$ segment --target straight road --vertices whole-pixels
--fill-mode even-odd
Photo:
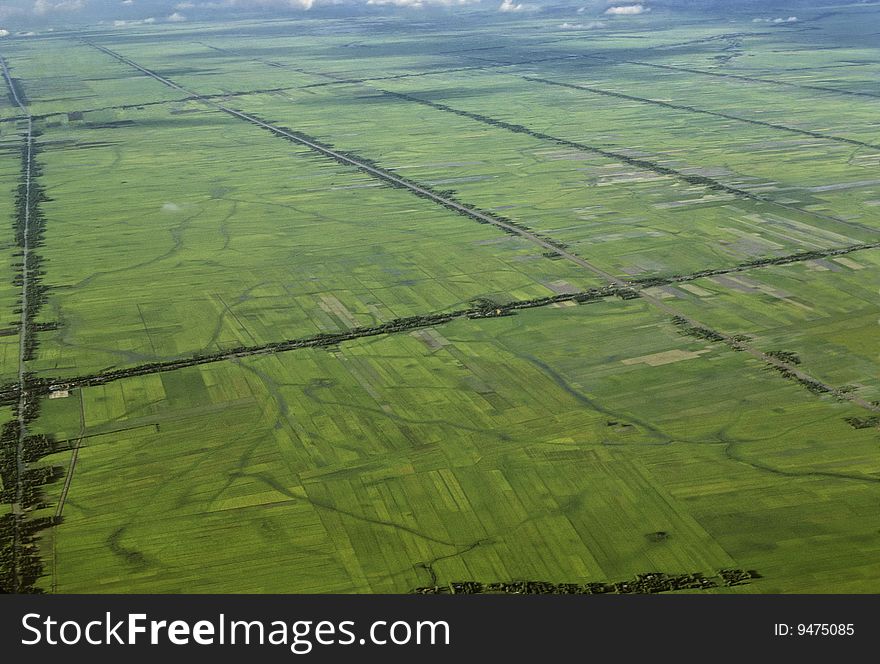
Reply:
[[[483,223],[487,223],[519,236],[533,243],[557,254],[569,261],[604,278],[615,287],[627,288],[628,284],[624,281],[578,256],[559,248],[555,242],[543,238],[527,230],[464,205],[450,198],[440,195],[413,182],[351,156],[333,149],[309,137],[278,127],[246,113],[228,107],[187,89],[167,78],[140,65],[126,57],[107,48],[91,42],[84,42],[91,46],[166,85],[186,94],[226,113],[302,145],[342,163],[349,164],[381,180],[391,183]],[[880,407],[852,394],[840,393],[832,386],[826,384],[793,365],[767,354],[745,342],[711,328],[697,320],[678,311],[665,302],[640,290],[636,295],[667,315],[680,318],[693,327],[699,327],[714,332],[730,347],[743,351],[802,380],[820,386],[829,392],[871,411],[880,412]],[[717,183],[724,190],[762,200],[764,198]],[[448,109],[461,114],[472,114],[454,109]],[[547,137],[559,143],[563,140]],[[596,153],[599,148],[587,148]],[[579,144],[569,143],[577,148]]]
[[[33,168],[33,122],[28,108],[19,96],[5,59],[0,56],[0,66],[12,97],[26,118],[27,125],[24,150],[24,185],[23,211],[20,211],[21,218],[21,245],[22,257],[21,280],[21,311],[19,335],[18,400],[17,410],[18,430],[15,454],[16,477],[15,498],[12,508],[15,518],[13,522],[13,580],[14,588],[20,588],[19,559],[21,534],[20,533],[20,522],[23,515],[23,476],[26,470],[26,465],[23,460],[23,452],[24,442],[27,435],[28,387],[26,364],[26,358],[30,332],[29,293],[31,278],[29,267]]]

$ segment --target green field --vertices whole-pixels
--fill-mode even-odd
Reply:
[[[84,437],[63,525],[56,530],[57,591],[174,591],[183,583],[193,591],[400,592],[431,581],[424,563],[441,579],[624,579],[635,570],[712,570],[746,563],[766,576],[754,588],[769,592],[824,591],[859,592],[879,572],[872,506],[877,498],[876,432],[849,428],[842,417],[860,414],[854,406],[812,399],[726,348],[684,338],[643,304],[612,302],[537,311],[497,321],[456,323],[424,332],[350,344],[336,351],[310,351],[192,369],[83,390]],[[80,435],[79,398],[45,403],[42,425],[67,439]],[[666,542],[650,542],[650,533],[669,532]],[[766,551],[756,543],[777,542]]]
[[[4,547],[25,547],[38,571],[29,588],[61,593],[399,593],[457,582],[611,583],[649,572],[715,576],[724,569],[755,571],[746,583],[700,591],[744,593],[880,593],[880,455],[880,176],[877,5],[805,10],[797,22],[774,28],[744,13],[716,19],[659,11],[578,30],[542,13],[464,12],[456,24],[376,16],[99,28],[0,43],[24,108],[0,99],[0,119],[32,115],[32,151],[24,121],[0,121],[0,310],[0,373],[3,379],[3,523],[12,522],[16,448],[52,444],[28,461],[26,483],[46,480]],[[15,195],[30,174],[29,236]],[[26,327],[25,376],[19,377],[21,323]],[[22,252],[34,261],[22,285]],[[41,525],[28,550],[27,524]],[[24,404],[26,429],[13,431]]]
[[[85,120],[47,131],[65,143],[42,154],[45,187],[53,200],[42,207],[59,224],[47,226],[45,254],[56,284],[40,317],[65,322],[59,330],[42,335],[33,370],[52,376],[81,375],[107,367],[133,365],[241,345],[254,345],[453,308],[480,297],[503,301],[552,295],[554,286],[581,290],[598,282],[576,267],[541,257],[541,249],[474,223],[420,199],[398,191],[218,113],[190,104],[188,108],[126,112],[120,121],[86,113]],[[119,300],[119,283],[126,283],[126,298]]]

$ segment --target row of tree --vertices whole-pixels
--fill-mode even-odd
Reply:
[[[680,333],[689,336],[713,342],[725,341],[725,337],[714,330],[701,326],[693,325],[685,318],[676,315],[672,319],[673,324],[678,328]]]
[[[741,585],[761,576],[757,571],[727,568],[718,571],[715,577],[706,577],[702,573],[670,574],[659,572],[650,572],[638,574],[634,579],[609,583],[597,582],[575,583],[555,583],[543,581],[520,581],[484,583],[475,581],[453,582],[446,585],[436,585],[416,588],[412,592],[419,594],[616,594],[650,594],[673,591],[714,588],[720,584],[727,586]]]
[[[807,129],[790,127],[785,125],[698,108],[690,105],[672,103],[654,99],[640,97],[593,87],[568,83],[532,76],[525,76],[526,80],[538,82],[549,85],[590,92],[594,94],[652,105],[682,111],[713,116],[764,127],[781,130],[825,140],[832,140],[870,148],[875,148],[872,144],[857,140],[839,136],[832,136]],[[730,53],[716,56],[719,61],[724,62],[735,56]],[[738,43],[733,43],[724,50],[735,50],[742,45]]]
[[[20,382],[0,387],[0,400],[13,406],[13,419],[0,427],[0,500],[13,508],[0,519],[0,590],[7,592],[37,592],[36,583],[42,572],[42,563],[37,543],[39,531],[55,522],[52,518],[34,517],[33,512],[48,506],[44,491],[45,485],[58,479],[62,475],[61,469],[50,465],[33,465],[55,450],[53,440],[47,435],[26,435],[26,425],[39,416],[40,398],[46,383],[27,371]],[[36,350],[37,332],[46,327],[35,321],[46,298],[46,288],[41,284],[44,273],[42,257],[34,250],[42,246],[46,222],[39,205],[48,199],[39,181],[42,171],[36,160],[39,132],[33,130],[21,150],[23,174],[16,194],[15,240],[18,247],[19,271],[13,281],[26,295],[27,305],[20,301],[17,313],[24,320],[22,362],[32,359]]]
[[[498,224],[498,228],[507,233],[516,236],[520,235],[514,229],[528,233],[540,239],[548,245],[564,251],[568,245],[538,232],[525,225],[493,212],[483,210],[459,201],[453,190],[436,190],[429,186],[412,180],[402,175],[389,173],[375,160],[343,150],[334,147],[302,132],[266,121],[253,114],[249,116],[296,138],[292,139],[265,126],[258,125],[290,140],[302,140],[317,146],[323,155],[332,159],[345,166],[358,166],[362,164],[373,170],[360,169],[372,177],[377,177],[393,188],[405,189],[416,196],[428,199],[460,215],[465,216],[479,223],[488,224],[487,218]]]
[[[690,184],[702,186],[712,190],[720,191],[741,197],[758,198],[745,190],[735,188],[708,177],[696,174],[686,174],[648,160],[572,141],[530,129],[524,126],[508,122],[473,112],[458,109],[403,93],[385,91],[387,95],[404,99],[471,119],[515,133],[525,134],[543,141],[551,142],[585,152],[593,153],[612,160],[618,161],[639,169],[662,175],[675,177]]]
[[[639,295],[628,287],[608,286],[567,294],[562,294],[522,301],[499,303],[486,299],[475,300],[469,308],[440,313],[399,318],[372,326],[362,326],[339,332],[321,333],[310,337],[269,343],[257,346],[239,346],[212,353],[197,353],[189,357],[163,362],[153,362],[132,367],[95,373],[68,379],[56,383],[43,379],[33,378],[33,388],[45,394],[53,389],[67,389],[100,385],[124,378],[160,373],[237,357],[243,357],[313,347],[334,347],[344,342],[366,337],[404,332],[420,328],[437,326],[461,318],[487,318],[511,315],[518,310],[545,306],[556,303],[569,301],[584,304],[613,296],[628,299]],[[15,385],[0,386],[0,399],[13,397],[16,393]]]
[[[793,381],[801,385],[809,391],[817,395],[828,394],[833,390],[817,380],[799,375],[795,373],[788,367],[770,363],[767,363],[767,367],[772,370],[777,372],[785,378]]]
[[[42,589],[36,585],[43,572],[42,563],[38,549],[38,539],[40,531],[53,525],[55,521],[50,517],[26,518],[21,515],[11,513],[0,516],[0,593],[43,593]]]
[[[875,416],[859,417],[849,417],[845,418],[846,422],[855,429],[866,429],[880,426],[880,415],[873,415]]]
[[[10,104],[14,107],[19,107],[20,104],[27,106],[28,104],[28,99],[20,80],[14,77],[8,76],[7,81],[9,88],[7,94]]]
[[[644,287],[648,287],[693,281],[702,278],[724,275],[764,267],[784,265],[825,258],[844,255],[868,249],[880,248],[880,241],[861,243],[835,248],[802,252],[775,257],[762,258],[742,263],[732,267],[703,270],[685,274],[678,274],[637,278],[630,281],[632,284]]]

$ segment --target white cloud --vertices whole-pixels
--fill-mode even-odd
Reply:
[[[514,3],[513,0],[502,0],[501,6],[497,7],[499,12],[507,13],[516,12],[528,12],[537,10],[541,7],[533,4],[521,3]]]
[[[773,24],[794,23],[798,22],[799,19],[795,16],[790,16],[786,18],[779,17],[775,18],[757,18],[753,19],[753,23],[769,23]]]
[[[424,6],[423,0],[367,0],[367,4],[379,6],[390,5],[404,7],[420,8]]]
[[[8,36],[10,33],[8,30],[0,28],[0,38]]]
[[[73,12],[81,10],[86,6],[85,0],[61,0],[57,2],[50,0],[36,0],[33,8],[33,12],[40,16],[56,12]]]
[[[156,22],[155,18],[150,17],[145,19],[139,20],[114,20],[112,24],[115,27],[122,27],[134,25],[148,24],[152,24]]]
[[[175,23],[179,22],[183,22],[187,21],[187,17],[179,12],[175,12],[168,16],[166,20],[169,22]]]
[[[608,15],[638,15],[651,10],[640,3],[634,5],[622,5],[609,7],[604,13]]]
[[[429,6],[438,6],[447,7],[468,5],[480,1],[478,0],[367,0],[366,4],[376,6],[383,6],[390,5],[400,7],[406,7],[420,9]],[[310,8],[313,4],[312,0],[309,0],[309,5],[306,9]]]
[[[124,5],[131,5],[135,4],[135,0],[122,0],[121,4]]]
[[[193,2],[189,0],[185,0],[176,5],[176,9],[185,9],[189,8],[206,9],[261,8],[293,9],[304,10],[309,10],[316,4],[341,4],[341,0],[212,0],[205,2]],[[376,2],[367,4],[398,4],[402,6],[410,6],[417,3],[403,2],[389,2]],[[420,0],[418,4],[434,4],[432,1]]]
[[[593,21],[586,23],[573,23],[565,22],[560,25],[559,28],[565,30],[588,30],[602,28],[606,26],[605,23],[598,21]]]
[[[175,10],[186,10],[190,9],[209,10],[250,9],[254,8],[288,10],[308,10],[315,6],[337,5],[355,2],[362,2],[371,6],[390,6],[417,9],[422,9],[428,7],[454,7],[478,4],[483,0],[181,0],[174,5]],[[522,4],[522,11],[534,9],[536,5]]]

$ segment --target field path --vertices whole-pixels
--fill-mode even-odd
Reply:
[[[558,254],[563,257],[619,286],[625,285],[623,281],[580,257],[565,251],[553,243],[544,239],[533,233],[493,216],[464,205],[450,198],[443,196],[388,171],[374,166],[331,148],[301,134],[288,131],[259,119],[253,116],[231,108],[191,91],[111,50],[87,41],[93,47],[142,72],[160,82],[237,118],[263,128],[275,134],[305,146],[335,160],[355,167],[377,178],[410,191],[483,223],[487,223],[519,236],[547,250]]]
[[[843,89],[817,85],[797,83],[767,78],[748,76],[738,74],[718,72],[701,69],[631,60],[616,60],[606,56],[591,55],[583,57],[595,58],[615,63],[620,63],[688,73],[747,82],[796,88],[841,95],[874,98],[880,98],[880,93]]]
[[[519,236],[560,256],[565,259],[606,279],[615,287],[628,288],[626,282],[576,255],[562,249],[554,242],[545,239],[527,230],[464,205],[450,198],[438,194],[411,181],[331,148],[303,135],[278,127],[246,113],[230,108],[196,93],[108,48],[86,41],[91,46],[158,81],[237,118],[268,130],[273,133],[305,146],[319,153],[355,167],[381,180],[391,183],[483,223],[487,223]],[[793,365],[771,356],[741,340],[712,329],[693,318],[685,315],[657,298],[639,290],[636,295],[664,313],[685,321],[691,326],[704,328],[718,335],[732,348],[743,351],[768,364],[783,370],[802,381],[815,384],[826,391],[868,410],[880,413],[880,407],[853,394],[839,392],[835,387],[828,385]],[[712,181],[715,187],[742,196],[753,198],[785,207],[790,206],[766,200],[762,197]],[[445,107],[450,111],[478,119],[483,119],[474,114]],[[594,152],[606,153],[598,149],[564,141],[574,147],[584,148]],[[681,177],[691,177],[663,167],[659,167]],[[516,130],[531,133],[527,128],[516,126]],[[236,357],[255,353],[239,352]],[[546,135],[549,140],[563,141]],[[622,156],[608,153],[615,158]]]
[[[837,135],[796,128],[776,123],[754,119],[722,112],[709,110],[685,104],[681,104],[636,96],[586,85],[576,84],[533,76],[523,76],[523,80],[547,85],[583,91],[593,94],[646,104],[689,113],[705,115],[805,136],[878,150],[880,150],[880,145],[870,143]]]
[[[31,276],[29,270],[33,167],[33,122],[29,110],[19,96],[5,60],[0,57],[0,66],[13,98],[27,120],[24,150],[24,185],[23,210],[20,214],[22,227],[20,248],[22,252],[21,285],[21,310],[19,336],[18,399],[17,410],[18,432],[15,453],[16,478],[15,497],[12,507],[13,517],[13,544],[12,548],[13,588],[20,588],[19,551],[20,551],[23,487],[23,476],[26,470],[26,465],[23,460],[24,441],[27,435],[27,417],[29,394],[26,366],[26,358],[30,331],[29,292],[31,284]]]

